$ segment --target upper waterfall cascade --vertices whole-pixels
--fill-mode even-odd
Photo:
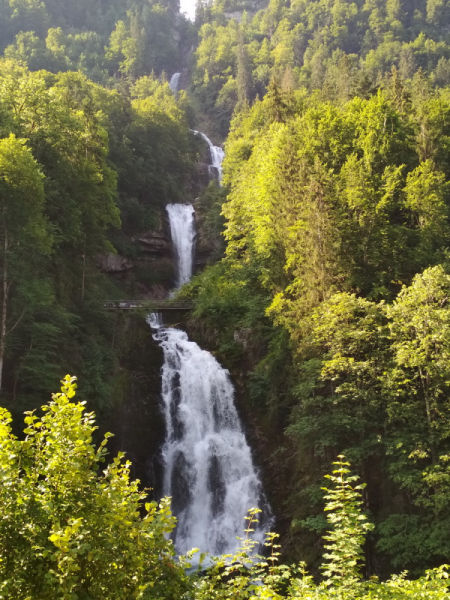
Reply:
[[[212,162],[211,166],[217,170],[219,183],[221,183],[222,179],[222,163],[225,156],[224,150],[219,146],[214,146],[211,140],[202,132],[196,131],[194,129],[194,134],[199,135],[208,143],[209,148]]]
[[[225,154],[223,149],[219,146],[215,146],[209,138],[204,133],[199,131],[193,130],[194,135],[200,135],[207,143],[209,147],[211,157],[210,174],[212,169],[216,169],[219,182],[220,184],[222,180],[222,164]],[[173,74],[168,85],[173,93],[176,94],[178,90],[179,81],[182,73],[178,72]],[[215,174],[213,171],[212,175],[214,178]]]
[[[178,72],[173,74],[170,80],[169,85],[169,86],[171,90],[175,95],[178,90],[179,80],[182,72]]]
[[[172,497],[172,510],[178,520],[174,540],[177,553],[184,553],[194,547],[214,555],[234,552],[238,545],[237,536],[241,536],[245,525],[245,516],[250,508],[265,505],[261,484],[234,403],[234,390],[227,370],[223,369],[213,356],[188,339],[187,334],[179,329],[163,327],[161,315],[153,314],[147,319],[153,331],[153,337],[161,345],[164,355],[162,374],[162,403],[166,426],[166,439],[162,449],[163,471],[163,494]],[[192,273],[194,214],[193,207],[188,205],[171,205],[167,207],[173,242],[176,248],[179,268],[179,282],[188,280]],[[265,528],[263,523],[255,529],[254,538],[262,542]]]

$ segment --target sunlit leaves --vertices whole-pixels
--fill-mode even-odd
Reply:
[[[84,403],[72,404],[76,386],[74,377],[67,376],[62,382],[62,392],[54,395],[51,403],[43,407],[43,415],[40,419],[33,413],[27,413],[24,442],[11,435],[9,413],[0,410],[0,496],[2,507],[0,522],[0,592],[6,597],[65,598],[88,594],[94,597],[107,597],[112,599],[147,598],[178,598],[189,588],[182,569],[175,561],[173,546],[166,536],[174,527],[168,500],[163,500],[159,506],[153,502],[145,504],[145,513],[141,514],[146,493],[138,490],[138,482],[129,480],[129,463],[120,455],[105,467],[107,434],[98,448],[93,445],[92,438],[96,428],[93,414],[85,412]]]

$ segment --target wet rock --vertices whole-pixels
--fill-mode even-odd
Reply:
[[[171,479],[172,501],[172,508],[173,514],[177,515],[189,505],[192,499],[191,490],[195,482],[190,480],[188,476],[192,471],[186,457],[180,452],[178,452],[174,460],[174,465]]]
[[[210,161],[210,156],[209,149],[207,149],[207,154],[205,151],[204,162],[197,163],[197,174],[198,178],[201,183],[202,187],[206,187],[210,180],[210,165],[208,161]]]
[[[212,495],[212,509],[213,517],[216,517],[224,512],[224,504],[226,492],[226,487],[221,468],[217,455],[211,455],[208,470],[208,488]]]

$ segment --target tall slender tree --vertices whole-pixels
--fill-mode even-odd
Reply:
[[[26,277],[32,262],[31,257],[37,253],[46,253],[50,247],[50,238],[43,213],[44,199],[43,177],[31,152],[25,145],[25,141],[12,135],[0,141],[0,229],[1,267],[2,284],[0,336],[0,391],[7,335],[17,324],[27,309],[24,304],[21,316],[13,323],[8,324],[8,308],[14,293],[14,288],[20,278]]]

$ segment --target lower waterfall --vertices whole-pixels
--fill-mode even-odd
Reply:
[[[166,440],[162,449],[164,471],[163,494],[172,497],[172,511],[178,520],[174,541],[177,553],[184,553],[194,547],[214,555],[233,552],[238,544],[236,537],[242,535],[248,510],[264,503],[260,481],[252,461],[251,452],[242,429],[234,403],[234,390],[228,374],[210,353],[200,348],[196,343],[189,341],[186,332],[172,328],[164,328],[157,316],[151,315],[149,319],[154,339],[160,343],[164,353],[164,364],[162,370],[162,397],[166,428]],[[255,532],[255,539],[261,541],[264,536],[264,528],[262,523]]]

